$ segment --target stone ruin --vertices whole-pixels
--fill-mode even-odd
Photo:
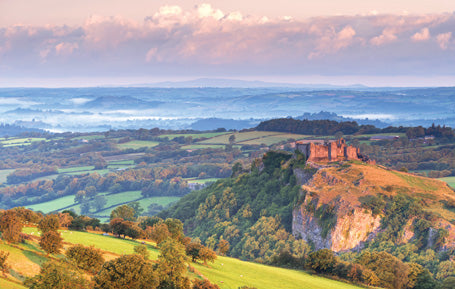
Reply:
[[[369,163],[375,163],[371,160],[367,156],[360,153],[359,149],[352,146],[348,146],[343,138],[335,141],[324,142],[323,144],[314,142],[296,141],[296,149],[303,153],[306,157],[307,161],[314,162],[332,162],[346,160],[356,160],[363,161]]]

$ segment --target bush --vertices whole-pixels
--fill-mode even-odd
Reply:
[[[337,260],[335,256],[334,252],[328,249],[322,249],[315,252],[310,253],[308,258],[307,265],[310,268],[316,271],[317,272],[327,273],[331,273],[337,263]]]

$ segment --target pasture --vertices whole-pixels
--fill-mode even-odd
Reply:
[[[223,289],[236,289],[245,285],[263,289],[287,288],[288,289],[322,289],[329,288],[350,289],[361,288],[353,285],[312,275],[303,271],[280,268],[242,261],[233,258],[217,256],[218,258],[214,263],[210,263],[206,266],[199,263],[189,263],[189,265],[195,268],[198,272]],[[94,246],[104,251],[106,255],[115,255],[130,254],[134,253],[134,247],[140,243],[140,241],[116,238],[112,236],[105,236],[101,234],[64,230],[60,230],[61,234],[65,242],[73,244],[82,244],[86,246]],[[150,242],[146,242],[151,259],[158,259],[159,252],[156,248],[154,243]],[[38,232],[36,228],[27,227],[22,231],[29,234],[33,232],[36,236]],[[14,253],[20,256],[20,249]]]
[[[153,147],[158,145],[159,143],[160,142],[150,141],[134,140],[124,143],[118,144],[116,145],[118,149],[122,150],[131,149],[137,149],[145,147]]]
[[[450,186],[453,188],[455,188],[455,178],[453,175],[452,177],[448,177],[440,178],[438,179],[441,180],[445,182]]]

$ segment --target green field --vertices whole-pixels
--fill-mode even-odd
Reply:
[[[160,142],[151,141],[147,141],[136,140],[132,141],[120,144],[117,144],[117,148],[121,149],[119,150],[134,149],[138,149],[144,147],[153,147],[158,145],[159,143]]]
[[[448,185],[452,187],[453,188],[455,188],[455,177],[451,176],[453,177],[448,177],[440,178],[438,179],[448,183]]]
[[[86,171],[94,170],[95,167],[93,166],[80,166],[78,167],[60,168],[59,167],[58,172],[59,174],[64,173],[72,173]]]
[[[1,144],[5,147],[16,146],[25,145],[29,145],[33,142],[47,141],[46,140],[46,138],[10,138],[6,139],[4,138],[0,138],[0,144]]]
[[[218,257],[214,264],[211,263],[207,266],[196,263],[190,263],[196,270],[223,289],[236,289],[241,286],[247,285],[262,289],[274,289],[278,288],[295,289],[322,289],[331,288],[348,289],[361,288],[356,286],[312,275],[302,271],[280,268],[242,261],[236,259],[225,257]],[[122,239],[91,233],[61,230],[64,241],[75,244],[78,243],[88,246],[92,245],[105,251],[112,252],[116,254],[132,254],[135,246],[141,242],[126,239]],[[153,245],[153,243],[147,242],[148,248],[152,259],[157,259],[159,252]],[[36,236],[37,232],[37,228],[24,228],[24,232],[29,234],[33,232]]]
[[[186,179],[188,183],[193,183],[204,184],[210,182],[215,182],[221,178],[208,178],[206,179]]]
[[[219,286],[223,289],[236,289],[242,286],[248,286],[263,289],[274,289],[278,288],[295,289],[326,289],[330,288],[345,289],[361,288],[350,284],[344,283],[317,276],[311,275],[302,271],[280,268],[242,261],[237,259],[219,256],[213,265],[210,263],[208,267],[200,264],[190,263],[194,267],[211,281]]]
[[[0,183],[6,183],[7,179],[7,176],[14,171],[16,170],[12,169],[3,169],[5,170],[0,170]]]
[[[295,134],[275,132],[255,131],[250,132],[228,133],[195,143],[196,144],[211,144],[224,145],[229,144],[229,137],[233,135],[235,136],[235,144],[242,145],[258,145],[263,144],[270,145],[291,139],[297,140],[312,137],[308,135]]]
[[[99,195],[104,195],[107,201],[106,208],[112,207],[96,213],[97,216],[104,216],[101,221],[105,221],[110,215],[111,211],[121,204],[134,201],[138,201],[145,211],[150,204],[154,203],[165,206],[180,199],[180,197],[169,196],[163,197],[158,197],[142,198],[141,191],[128,191],[115,194],[106,195],[107,192],[97,194]],[[74,195],[69,195],[46,202],[25,206],[35,211],[42,211],[43,213],[47,213],[55,211],[60,211],[64,208],[73,210],[79,214],[81,205],[74,203]]]
[[[23,286],[7,280],[0,278],[0,288],[5,289],[22,289],[27,288]]]

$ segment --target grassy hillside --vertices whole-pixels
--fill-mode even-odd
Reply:
[[[195,270],[196,276],[201,274],[223,289],[236,289],[240,286],[246,285],[264,289],[287,288],[291,289],[304,288],[331,288],[352,289],[360,287],[312,275],[302,271],[279,268],[256,264],[225,257],[218,257],[214,264],[210,263],[208,266],[197,263],[189,263]],[[10,255],[8,261],[12,268],[8,278],[18,281],[23,280],[23,276],[33,276],[39,272],[39,265],[47,260],[44,253],[40,250],[36,240],[29,240],[22,244],[16,245],[0,244],[0,250],[9,251]],[[62,230],[61,233],[67,247],[73,244],[82,244],[86,246],[92,245],[102,250],[107,261],[123,254],[132,254],[134,246],[139,245],[140,241],[127,240],[92,233]],[[18,284],[0,278],[0,288],[7,289],[26,288]],[[153,243],[146,242],[152,260],[156,259],[159,254]],[[38,233],[36,228],[26,227],[23,232],[35,237]],[[56,255],[56,259],[61,259],[64,255]]]
[[[354,285],[332,280],[318,276],[312,275],[302,271],[280,268],[242,261],[237,259],[225,257],[218,257],[214,264],[207,266],[199,264],[190,264],[211,281],[219,286],[223,289],[236,289],[245,285],[262,289],[274,289],[278,288],[295,289],[322,289],[331,288],[348,289],[361,288]]]

